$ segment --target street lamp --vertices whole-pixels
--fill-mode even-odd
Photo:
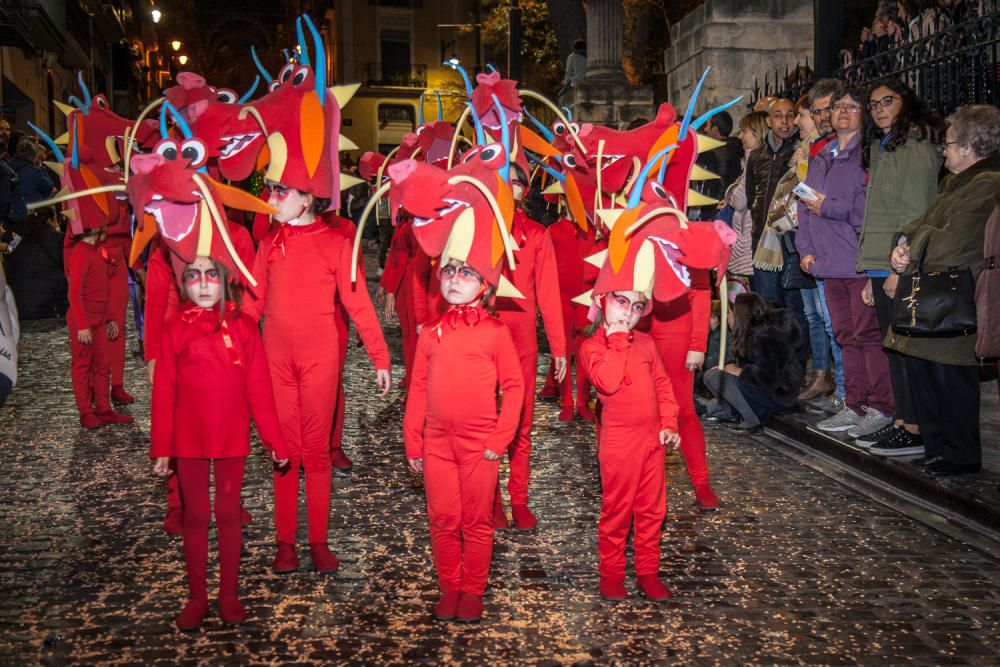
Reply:
[[[458,67],[460,64],[460,60],[456,54],[452,53],[451,57],[446,61],[453,69]]]
[[[171,46],[174,51],[178,51],[181,47],[182,43],[178,40],[174,40],[171,42]]]
[[[182,54],[178,59],[181,66],[186,65],[188,58],[187,56]]]
[[[154,23],[159,23],[162,17],[162,13],[159,9],[155,8],[151,12],[151,17]]]

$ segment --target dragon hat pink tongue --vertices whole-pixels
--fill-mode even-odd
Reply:
[[[178,242],[186,238],[194,228],[197,220],[198,210],[198,202],[182,203],[168,202],[164,200],[156,200],[146,205],[145,211],[153,215],[156,221],[159,232],[164,237],[173,241]]]

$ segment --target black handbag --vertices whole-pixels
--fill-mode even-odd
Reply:
[[[900,276],[892,306],[892,328],[897,334],[913,337],[956,337],[976,333],[977,323],[975,297],[975,280],[969,268],[952,268],[938,272],[925,272],[923,267],[929,241],[922,248],[914,273]]]
[[[782,235],[783,257],[783,262],[781,278],[781,287],[787,290],[806,289],[812,289],[816,287],[815,279],[801,271],[800,264],[800,257],[794,245],[795,232],[790,231]]]

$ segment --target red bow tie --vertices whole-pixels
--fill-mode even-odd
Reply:
[[[460,322],[469,327],[475,326],[480,321],[480,308],[477,306],[459,305],[457,306],[452,306],[447,312],[445,316],[447,322],[452,329],[457,328]]]
[[[285,242],[290,233],[291,225],[283,224],[278,227],[277,232],[272,243],[268,256],[268,261],[270,262],[276,259],[276,254],[279,250],[282,257],[285,257]]]

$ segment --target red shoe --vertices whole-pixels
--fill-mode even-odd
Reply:
[[[183,533],[183,510],[180,508],[169,508],[164,519],[164,529],[169,534],[178,535]]]
[[[637,577],[637,585],[642,596],[650,600],[657,601],[668,599],[670,596],[670,592],[657,575],[643,575]]]
[[[112,401],[118,404],[131,404],[135,402],[135,397],[127,392],[122,385],[113,385],[111,389],[110,396]]]
[[[180,613],[175,619],[175,624],[181,631],[193,631],[198,630],[207,615],[208,607],[207,602],[203,600],[189,599]]]
[[[718,499],[709,483],[692,485],[696,498],[696,503],[699,510],[706,511],[713,511],[717,510],[719,503]]]
[[[347,472],[352,470],[353,466],[353,462],[349,459],[341,448],[336,448],[331,450],[331,461],[333,469],[343,472]]]
[[[583,404],[576,406],[580,417],[582,421],[592,422],[596,421],[596,416],[587,404]]]
[[[320,574],[335,573],[338,569],[340,563],[336,556],[331,552],[326,544],[315,543],[317,544],[310,544],[310,549],[314,570]]]
[[[445,591],[442,595],[435,607],[434,606],[433,616],[436,620],[443,621],[450,621],[456,619],[459,602],[462,594],[457,591]]]
[[[455,620],[461,623],[478,623],[481,619],[483,611],[482,597],[469,593],[461,592],[457,607]]]
[[[299,560],[296,554],[294,545],[286,543],[279,542],[276,555],[272,564],[272,570],[276,573],[281,574],[296,571],[299,567]]]
[[[537,526],[537,522],[536,518],[527,506],[528,505],[513,504],[511,505],[513,524],[516,529],[525,531],[534,530]]]
[[[559,397],[559,392],[558,387],[552,387],[545,385],[542,390],[537,393],[537,398],[544,401],[553,400]]]
[[[508,521],[503,509],[500,494],[496,493],[493,513],[494,529],[505,529],[509,528]]]
[[[105,425],[105,422],[93,413],[89,412],[80,416],[80,423],[82,427],[89,429],[96,429]]]
[[[253,517],[245,508],[241,507],[241,513],[240,518],[241,522],[241,526],[246,526],[251,524]]]
[[[233,625],[242,623],[246,621],[246,610],[236,595],[230,596],[220,597],[218,602],[219,614],[223,623]]]
[[[119,413],[113,410],[108,410],[110,411],[95,413],[96,417],[106,424],[125,424],[132,423],[134,420],[132,416],[127,414]]]
[[[574,421],[576,417],[573,407],[569,406],[570,407],[563,407],[560,412],[558,416],[558,421]]]
[[[624,578],[614,578],[601,576],[599,586],[600,594],[604,599],[616,601],[627,599],[628,594],[624,584]]]

